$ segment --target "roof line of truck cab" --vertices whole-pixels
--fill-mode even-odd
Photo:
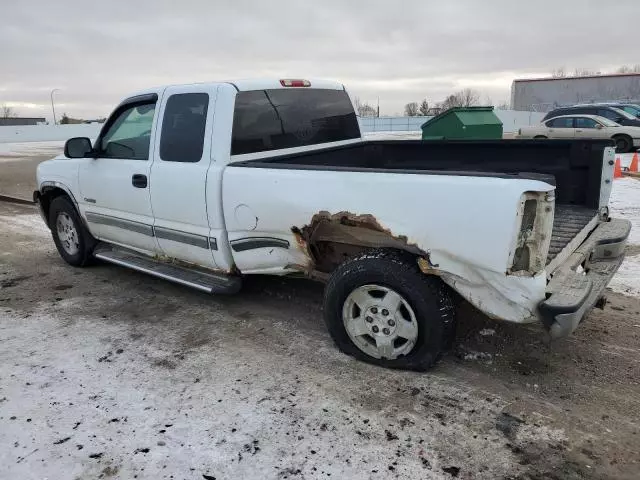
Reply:
[[[310,88],[321,89],[344,90],[344,85],[338,82],[329,80],[295,77],[286,77],[281,79],[242,79],[222,83],[229,83],[235,86],[240,91],[263,90],[293,88]],[[298,79],[307,81],[310,84],[307,86],[283,86],[283,80],[290,80],[292,79]]]
[[[269,79],[244,79],[200,82],[195,82],[180,84],[170,84],[147,89],[135,92],[128,96],[123,98],[123,102],[128,101],[135,97],[154,94],[160,96],[166,88],[193,85],[199,85],[205,87],[217,86],[221,84],[228,84],[232,85],[239,91],[265,90],[274,89],[299,88],[324,89],[333,90],[345,90],[344,85],[338,82],[324,79],[312,78],[287,77],[280,79],[271,78]],[[284,86],[282,81],[291,80],[297,80],[299,79],[308,82],[308,86]]]

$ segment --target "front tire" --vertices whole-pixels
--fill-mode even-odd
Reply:
[[[424,371],[434,365],[450,345],[454,332],[454,308],[448,287],[437,277],[425,275],[419,270],[415,257],[391,250],[378,250],[364,253],[347,261],[335,270],[325,290],[324,309],[325,320],[330,334],[337,345],[343,352],[363,361],[390,368]]]
[[[78,267],[84,266],[91,260],[93,248],[96,242],[95,240],[84,226],[76,210],[70,201],[65,196],[58,196],[51,203],[49,211],[49,224],[55,244],[60,255],[68,264]]]

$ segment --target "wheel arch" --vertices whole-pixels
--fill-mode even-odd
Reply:
[[[58,182],[50,181],[46,181],[41,184],[39,192],[37,192],[37,199],[45,219],[47,219],[47,226],[48,222],[51,203],[56,197],[64,196],[70,199],[73,205],[84,223],[84,220],[80,213],[77,201],[69,188],[65,185]]]
[[[417,261],[430,266],[429,254],[415,244],[409,242],[407,237],[402,235],[395,235],[389,230],[385,228],[371,215],[357,215],[346,212],[342,212],[332,215],[327,212],[321,212],[314,216],[307,226],[300,228],[292,228],[298,244],[309,260],[308,270],[316,272],[321,276],[329,274],[339,267],[342,263],[367,251],[384,249],[397,251],[408,258],[412,257]],[[420,262],[421,258],[426,261]]]

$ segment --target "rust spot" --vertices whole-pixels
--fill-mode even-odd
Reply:
[[[321,211],[313,216],[309,224],[300,228],[295,226],[291,229],[298,247],[304,254],[308,261],[303,270],[309,273],[314,271],[323,272],[330,272],[347,259],[367,249],[386,247],[404,250],[426,259],[426,264],[433,267],[428,260],[429,255],[415,244],[410,242],[406,235],[394,235],[389,228],[385,228],[372,214],[356,214],[344,211],[333,214],[326,211]]]
[[[433,265],[430,260],[428,255],[428,253],[426,257],[419,257],[417,261],[419,268],[423,273],[433,275],[440,275],[440,271],[437,269],[438,265]]]

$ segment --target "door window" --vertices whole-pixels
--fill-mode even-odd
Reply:
[[[130,159],[147,160],[149,156],[150,138],[155,109],[155,103],[151,104],[135,105],[121,111],[109,127],[107,131],[102,138],[100,145],[100,157]]]
[[[623,120],[623,118],[621,114],[612,109],[600,109],[597,114],[600,116],[607,118],[617,123]]]
[[[563,117],[559,118],[556,118],[551,120],[546,123],[547,127],[556,128],[573,128],[573,117]]]
[[[207,93],[185,93],[183,94],[174,94],[168,99],[164,114],[161,134],[160,149],[160,158],[164,161],[198,163],[202,157],[209,98]]]
[[[595,129],[600,124],[594,120],[590,118],[584,117],[579,117],[575,118],[575,128],[591,129]]]

